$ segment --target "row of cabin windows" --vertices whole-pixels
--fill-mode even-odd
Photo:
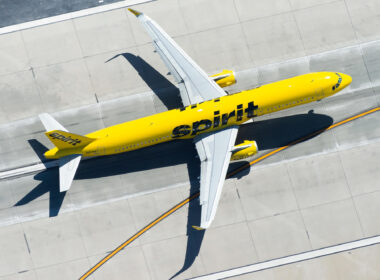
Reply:
[[[308,97],[295,101],[289,102],[285,104],[281,104],[277,106],[269,107],[264,110],[265,109],[259,109],[259,113],[266,111],[267,112],[283,109],[284,109],[291,106],[305,102],[312,101],[314,100],[314,97]],[[321,97],[324,94],[320,94]]]
[[[162,140],[168,139],[171,137],[169,136],[163,136],[165,137],[160,137],[143,142],[127,146],[121,147],[115,150],[117,152],[123,151],[137,147],[140,147],[151,143],[158,142]],[[281,104],[277,106],[270,107],[265,109],[268,112],[286,108],[290,106],[309,101],[314,100],[314,97],[308,97],[295,101],[293,101],[285,104]],[[264,111],[263,109],[258,109],[259,113],[261,113]],[[191,106],[191,108],[196,108],[197,106],[196,104]],[[184,106],[181,110],[182,110],[186,109],[185,108]],[[218,102],[219,100],[215,101]]]
[[[131,149],[133,149],[137,147],[141,147],[146,145],[149,144],[162,141],[170,138],[169,134],[168,136],[159,137],[152,139],[148,140],[135,144],[133,144],[117,148],[116,150],[115,148],[115,152],[119,152],[124,151]]]
[[[308,97],[295,101],[287,103],[284,105],[282,104],[278,106],[271,107],[266,109],[267,112],[283,108],[286,108],[290,106],[308,101],[310,101],[314,99],[314,97]],[[192,106],[191,104],[191,109],[192,109],[196,108],[198,104],[193,104]],[[214,102],[219,102],[220,100],[220,98],[216,98],[215,97]],[[180,110],[183,111],[188,107],[181,107]],[[263,112],[264,111],[263,109],[259,109],[259,112]],[[318,95],[320,96],[325,95],[322,93]],[[200,104],[204,102],[199,103]]]

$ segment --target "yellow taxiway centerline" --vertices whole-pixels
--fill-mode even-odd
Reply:
[[[149,224],[143,228],[131,237],[116,248],[82,276],[81,276],[80,280],[84,280],[88,277],[106,262],[148,230],[167,217],[191,201],[199,196],[199,191],[179,203],[166,212],[161,215]],[[301,142],[311,138],[323,132],[323,131],[330,130],[344,124],[375,112],[380,111],[380,107],[375,108],[356,115],[334,124],[328,127],[314,132],[310,134],[296,140],[286,145],[276,149],[228,173],[226,177],[228,178],[257,163],[294,145]]]

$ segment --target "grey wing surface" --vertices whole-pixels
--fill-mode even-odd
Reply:
[[[201,222],[200,227],[204,229],[208,227],[214,218],[222,190],[231,156],[231,151],[235,142],[238,130],[238,126],[231,126],[231,127],[212,133],[206,133],[195,137],[194,140],[200,159],[201,163],[200,197],[201,211]]]
[[[174,77],[178,84],[183,104],[186,106],[226,95],[226,93],[211,79],[207,75],[177,44],[158,24],[142,13],[129,9],[133,13],[137,16],[152,39],[154,47]]]

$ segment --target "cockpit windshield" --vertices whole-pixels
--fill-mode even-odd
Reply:
[[[332,91],[333,90],[337,89],[340,85],[342,81],[342,78],[340,74],[339,73],[335,73],[338,77],[338,82],[332,87]]]

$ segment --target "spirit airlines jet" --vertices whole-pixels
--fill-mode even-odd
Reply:
[[[47,131],[46,135],[56,147],[46,152],[45,157],[49,159],[59,159],[60,192],[67,191],[70,187],[79,163],[82,157],[103,156],[131,151],[177,139],[193,139],[200,159],[201,168],[200,185],[201,221],[199,229],[209,227],[215,215],[230,160],[239,160],[257,154],[258,148],[255,141],[247,140],[238,145],[234,145],[239,125],[255,117],[315,101],[333,95],[350,84],[352,80],[350,76],[341,73],[331,72],[311,73],[280,81],[250,90],[229,95],[221,88],[235,83],[235,77],[232,71],[227,70],[210,77],[176,44],[160,26],[143,13],[130,9],[152,38],[154,47],[177,82],[184,107],[164,112],[132,121],[105,128],[83,136],[69,132],[49,115],[45,113],[39,116]]]

